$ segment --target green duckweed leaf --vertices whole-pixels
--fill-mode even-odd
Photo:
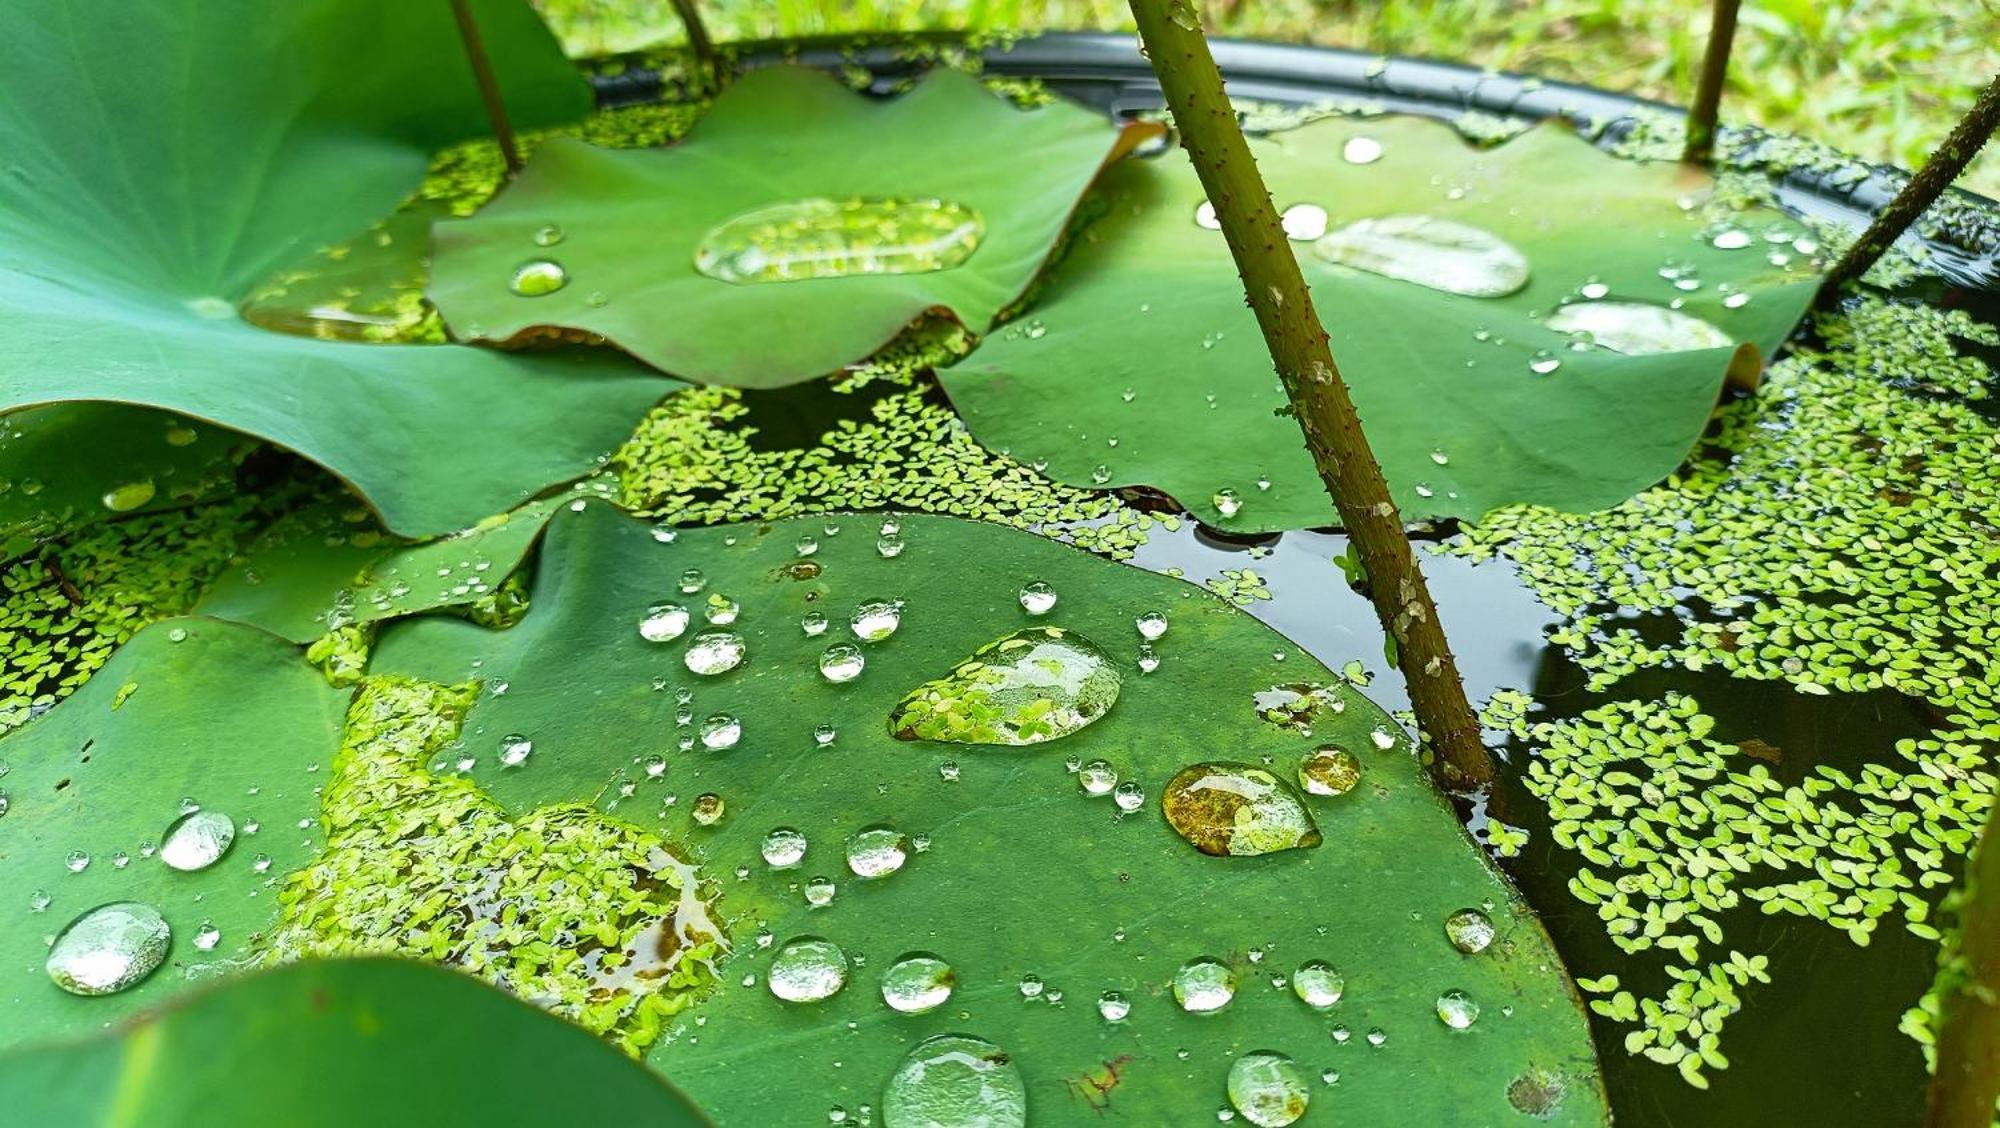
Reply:
[[[647,1058],[724,1123],[819,1123],[835,1108],[883,1107],[885,1083],[914,1044],[935,1034],[970,1034],[998,1044],[1024,1076],[1031,1118],[1040,1123],[1093,1123],[1101,1105],[1137,1124],[1213,1120],[1233,1058],[1249,1049],[1279,1050],[1311,1069],[1339,1068],[1339,1088],[1312,1087],[1312,1099],[1356,1120],[1400,1123],[1509,1122],[1508,1085],[1531,1069],[1552,1069],[1568,1087],[1553,1123],[1603,1124],[1605,1115],[1588,1032],[1543,932],[1465,838],[1385,713],[1269,629],[1205,591],[1005,528],[938,517],[900,516],[900,553],[883,556],[875,516],[804,520],[685,531],[662,545],[645,525],[593,504],[552,520],[537,568],[532,611],[504,632],[443,618],[407,619],[384,628],[374,662],[377,672],[508,684],[504,694],[482,692],[461,733],[472,779],[509,811],[584,800],[684,844],[706,873],[733,944],[715,992],[678,1017]],[[888,719],[905,694],[998,638],[1039,625],[1093,640],[1123,675],[1117,702],[1095,723],[1042,745],[999,747],[896,739]],[[1161,815],[1161,789],[1187,764],[1248,760],[1293,774],[1301,756],[1329,740],[1355,750],[1362,782],[1342,797],[1307,797],[1324,842],[1258,857],[1207,857],[1179,837]],[[776,953],[801,935],[831,940],[849,961],[845,989],[822,1003],[781,1003],[768,985]],[[901,955],[923,951],[951,965],[956,984],[950,1001],[923,1015],[885,1006],[882,980]],[[1180,1012],[1167,989],[1176,967],[1201,955],[1223,961],[1240,981],[1233,1004],[1205,1018]],[[1258,718],[1256,694],[1307,678],[1328,688],[1311,735]],[[1344,976],[1344,998],[1322,1012],[1273,980],[1317,959]],[[1477,956],[1462,955],[1445,937],[1446,916],[1487,902],[1501,938]],[[1087,797],[1064,760],[1105,763],[1146,795],[1128,815],[1111,795]],[[742,639],[742,664],[712,677],[689,672],[701,632],[725,629]],[[899,627],[885,639],[860,642],[849,621],[862,604],[900,601]],[[653,606],[672,601],[693,612],[678,638],[648,643],[638,628]],[[1488,1015],[1464,1032],[1440,1024],[1435,1001],[1449,989],[1465,990]],[[1154,610],[1169,617],[1156,672],[1139,674],[1137,618]],[[790,869],[767,865],[763,843],[779,827],[803,834],[806,852]],[[857,646],[866,668],[842,684],[819,673],[826,650]],[[1017,595],[1034,580],[1048,581],[1061,600],[1046,616],[1028,616]],[[877,874],[899,849],[901,870],[864,880],[851,865],[848,840],[881,827],[859,867]],[[809,908],[803,888],[822,875],[838,888],[826,908]],[[735,743],[706,747],[711,717],[736,720]],[[1121,993],[1131,1013],[1108,1023],[1097,1008],[1104,991]],[[726,628],[702,622],[713,597],[737,609]],[[523,739],[533,747],[511,768],[499,752]],[[816,612],[830,622],[816,637],[800,625]],[[657,755],[667,763],[657,779],[642,766]],[[683,688],[690,724],[675,723]]]
[[[11,1112],[25,1123],[76,1125],[286,1124],[295,1128],[342,1128],[385,1118],[398,1123],[626,1123],[676,1128],[709,1122],[662,1079],[588,1034],[461,974],[415,962],[361,959],[291,965],[236,980],[83,1042],[21,1050],[0,1058],[0,1090],[10,1094]],[[309,1097],[300,1092],[303,1078],[311,1078]]]
[[[1381,232],[1382,217],[1414,215],[1472,225],[1503,239],[1527,259],[1526,286],[1503,297],[1466,297],[1327,261],[1306,241],[1293,242],[1338,362],[1404,517],[1477,517],[1502,503],[1531,502],[1569,510],[1603,509],[1664,477],[1685,458],[1704,426],[1736,352],[1726,346],[1630,357],[1598,347],[1572,352],[1572,338],[1544,324],[1566,302],[1603,288],[1603,300],[1665,306],[1672,303],[1767,356],[1789,335],[1817,286],[1806,254],[1765,237],[1805,228],[1764,207],[1732,213],[1715,225],[1681,202],[1707,194],[1710,180],[1673,164],[1622,162],[1558,128],[1546,125],[1489,150],[1469,149],[1446,125],[1415,119],[1324,120],[1252,145],[1278,207],[1323,206],[1330,232],[1375,220],[1375,235],[1347,243],[1388,249],[1384,269],[1420,268],[1426,249]],[[1287,405],[1221,236],[1194,221],[1204,194],[1186,160],[1173,155],[1112,168],[1102,186],[1110,208],[1062,264],[1034,309],[942,375],[949,394],[978,438],[1069,483],[1163,488],[1204,521],[1236,532],[1327,525],[1336,520]],[[1342,154],[1357,139],[1381,145],[1378,161],[1353,165]],[[1700,288],[1681,290],[1661,269],[1687,263]],[[1225,517],[1216,495],[1234,492],[1241,508]],[[1542,375],[1530,368],[1544,350],[1559,366]]]
[[[608,354],[500,355],[487,350],[328,342],[267,331],[240,320],[236,307],[269,272],[316,245],[347,238],[390,209],[421,179],[429,151],[485,129],[449,9],[431,4],[264,5],[245,1],[117,6],[96,19],[71,2],[27,0],[0,18],[0,65],[15,90],[63,91],[63,96],[0,104],[0,411],[75,400],[144,404],[275,442],[322,464],[354,485],[400,533],[449,531],[587,471],[671,385]],[[491,0],[475,5],[518,126],[546,124],[582,114],[589,93],[524,4]],[[79,417],[63,430],[68,442],[93,448],[104,439]]]
[[[1066,103],[1018,111],[960,72],[935,70],[909,92],[885,103],[851,91],[823,72],[772,66],[734,82],[687,138],[663,150],[613,152],[568,139],[547,141],[515,182],[470,219],[439,222],[430,294],[457,336],[507,343],[569,329],[598,334],[662,370],[691,380],[756,387],[782,386],[828,373],[875,351],[927,311],[943,310],[978,332],[1027,288],[1055,245],[1085,186],[1138,129],[1118,130],[1100,116]],[[893,201],[943,201],[961,211],[915,208],[902,217],[845,214],[854,247],[925,246],[935,237],[941,249],[911,255],[933,265],[963,251],[972,224],[983,230],[967,259],[946,269],[734,284],[697,270],[697,251],[710,233],[745,214],[800,201]],[[568,280],[552,292],[526,296],[511,287],[517,270],[536,260],[559,264]]]
[[[12,922],[0,932],[0,995],[9,1016],[0,1044],[89,1032],[175,995],[245,958],[252,935],[277,915],[270,885],[312,857],[319,809],[316,789],[338,746],[347,694],[333,689],[283,641],[251,628],[196,618],[163,620],[142,630],[75,694],[0,743],[6,811],[0,819],[0,905]],[[162,913],[173,933],[167,961],[137,985],[114,995],[82,998],[57,988],[43,968],[49,939],[86,910],[116,901],[139,901]],[[235,840],[219,861],[193,873],[170,868],[155,852],[186,799],[231,818]],[[206,951],[196,945],[204,923],[219,930],[219,939]]]

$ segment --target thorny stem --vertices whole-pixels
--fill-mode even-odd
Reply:
[[[43,562],[50,575],[56,582],[60,591],[68,603],[73,607],[80,607],[84,602],[83,596],[61,565],[57,555],[52,551],[43,555]]]
[[[1996,1098],[2000,1098],[2000,842],[1996,842],[1992,812],[1966,869],[1959,901],[1960,932],[1941,977],[1941,1018],[1936,1046],[1937,1064],[1928,1097],[1927,1128],[1988,1128],[1994,1121]]]
[[[1996,75],[1941,145],[1840,258],[1823,281],[1817,300],[1823,307],[1837,300],[1844,285],[1860,278],[1939,197],[1957,179],[2000,125],[2000,75]]]
[[[1683,163],[1705,167],[1711,164],[1722,90],[1727,74],[1735,31],[1740,0],[1714,0],[1710,31],[1694,100],[1686,122]]]
[[[468,0],[451,0],[451,4],[487,115],[510,176],[518,173],[522,165],[513,130],[481,35]]]
[[[1434,749],[1433,775],[1444,790],[1463,793],[1487,786],[1494,773],[1422,573],[1335,362],[1305,282],[1223,86],[1223,81],[1188,0],[1129,0],[1138,28],[1188,155],[1210,199],[1309,450],[1367,572],[1378,615],[1394,643],[1416,716]]]
[[[714,43],[708,32],[698,7],[698,0],[672,0],[674,8],[685,29],[690,50],[703,77],[703,81],[711,87],[720,82],[721,78]]]

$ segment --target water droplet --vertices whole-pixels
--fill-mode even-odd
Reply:
[[[1730,294],[1723,299],[1722,303],[1725,308],[1736,309],[1741,308],[1749,303],[1751,296],[1748,292],[1738,292]]]
[[[1109,483],[1112,477],[1112,471],[1107,465],[1099,464],[1090,471],[1093,484],[1102,485]]]
[[[1732,250],[1746,248],[1752,244],[1753,238],[1749,232],[1734,227],[1720,231],[1709,241],[1716,249]]]
[[[1168,784],[1163,795],[1163,811],[1176,832],[1203,853],[1215,856],[1254,856],[1285,849],[1318,847],[1323,839],[1309,811],[1288,785],[1261,767],[1235,763],[1199,763],[1183,769]]]
[[[1361,770],[1360,762],[1349,752],[1335,745],[1323,745],[1309,753],[1301,762],[1298,773],[1300,786],[1309,793],[1324,796],[1335,796],[1347,793],[1358,783]]]
[[[1129,1015],[1131,1007],[1129,1001],[1123,993],[1113,990],[1106,990],[1100,996],[1096,1005],[1101,1017],[1107,1022],[1121,1022]]]
[[[194,946],[201,951],[211,951],[216,947],[221,938],[221,931],[210,922],[204,921],[199,927],[193,939]]]
[[[1310,1098],[1306,1075],[1288,1056],[1271,1051],[1254,1051],[1241,1056],[1232,1065],[1228,1073],[1226,1087],[1229,1100],[1246,1121],[1261,1128],[1282,1128],[1299,1120],[1306,1113]]]
[[[1436,1011],[1440,1020],[1453,1030],[1466,1030],[1477,1020],[1481,1008],[1462,990],[1450,990],[1439,996],[1436,1002]]]
[[[805,883],[802,890],[803,895],[809,906],[816,908],[822,908],[832,903],[837,893],[837,887],[830,878],[823,876],[814,876]]]
[[[740,614],[740,606],[736,601],[717,593],[710,593],[705,608],[705,617],[710,624],[717,626],[727,626],[733,624]]]
[[[825,747],[831,745],[837,737],[837,729],[832,725],[825,722],[816,726],[813,733],[815,744],[820,747]]]
[[[1446,917],[1444,924],[1445,934],[1454,947],[1464,954],[1475,954],[1481,952],[1492,942],[1496,934],[1495,926],[1486,914],[1477,909],[1467,908],[1455,911]]]
[[[918,1014],[934,1010],[949,1000],[956,983],[956,974],[947,962],[929,952],[914,952],[899,957],[884,973],[880,988],[884,1001],[891,1009],[904,1014]]]
[[[150,479],[117,486],[102,496],[101,501],[104,507],[113,512],[127,512],[138,509],[152,500],[156,492],[155,484]]]
[[[1194,222],[1199,227],[1211,230],[1220,230],[1220,223],[1214,206],[1211,201],[1203,200],[1197,207],[1194,214]]]
[[[1139,616],[1135,621],[1136,628],[1143,639],[1149,642],[1157,640],[1167,632],[1169,623],[1166,615],[1159,611],[1149,611]]]
[[[852,681],[862,673],[865,666],[865,658],[858,646],[842,643],[829,646],[819,659],[818,667],[823,676],[829,681],[837,684]]]
[[[1077,774],[1079,785],[1086,795],[1099,797],[1111,793],[1118,781],[1118,775],[1105,760],[1098,759],[1082,766]]]
[[[1315,1009],[1325,1009],[1337,1004],[1344,991],[1344,976],[1329,964],[1320,960],[1310,960],[1299,965],[1290,979],[1295,994],[1309,1006]]]
[[[726,811],[726,805],[722,797],[714,793],[705,793],[698,796],[693,802],[690,813],[693,819],[698,825],[706,827],[715,825],[723,818]]]
[[[960,1128],[977,1124],[980,1128],[1022,1128],[1026,1123],[1027,1094],[1023,1080],[1010,1055],[992,1043],[970,1035],[948,1034],[929,1038],[915,1047],[892,1074],[885,1089],[882,1112],[884,1128]]]
[[[532,236],[534,244],[544,247],[554,246],[562,242],[565,234],[559,225],[552,223],[541,225]]]
[[[1732,336],[1702,319],[1672,309],[1638,302],[1573,302],[1554,311],[1545,322],[1550,329],[1568,334],[1588,334],[1591,344],[1625,355],[1642,355],[1735,346]]]
[[[171,932],[164,918],[151,906],[129,901],[104,904],[79,916],[63,929],[51,945],[44,968],[57,986],[74,994],[90,996],[113,994],[141,982],[163,962],[170,945]]]
[[[690,568],[683,571],[680,577],[679,586],[682,593],[691,595],[700,592],[707,584],[706,574],[699,568]]]
[[[565,269],[557,262],[547,259],[536,259],[525,263],[516,269],[510,280],[510,289],[517,295],[530,297],[547,295],[562,289],[568,284],[569,277]]]
[[[1052,627],[1033,627],[1011,633],[977,651],[946,675],[916,688],[898,704],[889,721],[896,738],[1016,746],[1056,739],[1077,731],[1102,717],[1117,702],[1120,675],[1095,645],[1081,635]]]
[[[1018,598],[1020,604],[1029,614],[1039,616],[1047,613],[1056,606],[1059,597],[1053,586],[1044,581],[1032,581],[1021,588]]]
[[[1561,360],[1547,349],[1541,349],[1533,353],[1528,362],[1528,367],[1530,371],[1538,375],[1549,375],[1561,367]]]
[[[159,859],[172,868],[186,872],[200,871],[212,865],[227,853],[235,838],[236,828],[232,819],[221,811],[197,810],[183,815],[171,824],[164,833],[158,853]]]
[[[927,273],[960,266],[977,250],[984,233],[983,221],[973,209],[939,199],[860,198],[843,199],[807,198],[762,206],[729,219],[703,236],[695,252],[694,265],[701,274],[737,285],[855,276]]]
[[[1329,1035],[1336,1044],[1343,1045],[1350,1041],[1351,1035],[1347,1027],[1343,1025],[1336,1025],[1329,1031]]]
[[[1197,957],[1186,962],[1175,972],[1171,986],[1175,1000],[1182,1009],[1190,1013],[1213,1013],[1227,1006],[1234,996],[1238,980],[1234,971],[1220,961],[1210,957]]]
[[[499,757],[503,766],[512,768],[521,766],[528,760],[533,748],[532,741],[523,734],[511,734],[501,739]]]
[[[726,750],[732,748],[739,742],[742,730],[740,721],[732,715],[724,714],[715,714],[704,720],[700,730],[700,737],[702,745],[711,750]]]
[[[1021,977],[1017,987],[1024,999],[1034,1000],[1042,997],[1046,989],[1045,983],[1039,975],[1031,974],[1026,974]]]
[[[665,774],[668,765],[664,755],[654,754],[646,759],[643,766],[648,779],[659,779]]]
[[[885,558],[893,558],[900,555],[904,551],[905,542],[899,533],[883,533],[877,538],[876,547],[879,555]]]
[[[849,967],[846,955],[835,943],[815,936],[801,936],[786,942],[773,954],[765,982],[771,993],[782,1000],[795,1003],[819,1002],[831,997],[844,987]]]
[[[938,772],[941,779],[946,782],[956,782],[960,777],[960,769],[958,764],[950,759],[939,763]]]
[[[1212,498],[1213,505],[1222,518],[1226,519],[1235,517],[1242,507],[1242,500],[1239,494],[1233,489],[1225,488],[1215,492]]]
[[[846,857],[849,870],[858,877],[865,879],[878,879],[895,873],[903,867],[909,854],[910,842],[903,833],[887,826],[875,826],[858,831],[846,842]]]
[[[1377,1027],[1371,1029],[1365,1036],[1366,1040],[1370,1046],[1378,1048],[1386,1044],[1387,1038],[1386,1032]]]
[[[1141,643],[1138,650],[1136,664],[1142,674],[1149,674],[1155,671],[1160,665],[1160,659],[1156,651],[1150,643]]]
[[[1494,234],[1466,224],[1419,215],[1392,215],[1361,220],[1329,233],[1314,243],[1314,252],[1322,259],[1394,279],[1416,283],[1447,293],[1488,298],[1504,297],[1525,287],[1529,276],[1529,264],[1521,252]]]
[[[80,850],[73,850],[66,855],[65,862],[65,867],[70,873],[75,874],[83,872],[89,865],[91,860],[89,855],[85,852]]]
[[[1136,811],[1143,805],[1145,797],[1143,786],[1136,781],[1127,780],[1117,784],[1113,791],[1114,803],[1120,811],[1128,813]]]
[[[684,663],[689,670],[697,674],[707,676],[719,675],[735,668],[743,661],[746,648],[742,636],[730,631],[711,630],[702,632],[694,637],[683,656]]]
[[[1379,141],[1366,137],[1352,137],[1343,144],[1342,155],[1344,160],[1352,164],[1363,165],[1373,163],[1383,157],[1384,147]]]
[[[859,605],[850,621],[850,629],[857,638],[864,642],[873,643],[889,638],[899,628],[902,606],[899,601],[874,601]]]
[[[253,871],[260,874],[268,872],[272,865],[272,860],[268,855],[260,853],[254,856],[252,863]]]
[[[690,620],[690,614],[684,606],[672,603],[662,603],[651,606],[639,623],[639,633],[646,641],[658,643],[671,641],[678,638],[685,632]]]
[[[815,554],[819,551],[820,545],[818,539],[810,535],[803,535],[795,542],[795,553],[801,557],[807,557]]]
[[[1310,242],[1316,240],[1325,234],[1329,224],[1329,217],[1325,208],[1314,204],[1302,203],[1288,206],[1280,216],[1281,227],[1287,237],[1292,240]]]
[[[809,637],[815,637],[824,634],[828,626],[828,620],[822,612],[812,611],[802,616],[800,623],[802,631]]]

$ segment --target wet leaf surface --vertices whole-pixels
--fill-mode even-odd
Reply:
[[[545,143],[518,179],[473,218],[438,223],[431,295],[457,336],[502,342],[535,337],[555,328],[598,334],[673,376],[709,383],[772,388],[820,376],[876,351],[923,312],[944,309],[976,332],[1026,289],[1051,251],[1085,187],[1128,137],[1101,117],[1066,102],[1018,111],[958,71],[933,71],[907,93],[885,103],[849,91],[828,74],[774,66],[737,79],[686,139],[663,150],[612,151],[565,139]]]
[[[1623,162],[1550,125],[1488,150],[1471,149],[1446,125],[1415,119],[1328,119],[1255,143],[1258,164],[1295,233],[1294,244],[1341,369],[1404,517],[1477,517],[1503,503],[1532,502],[1575,511],[1609,507],[1669,474],[1684,458],[1705,424],[1735,350],[1714,347],[1635,356],[1577,343],[1544,323],[1564,302],[1602,299],[1681,309],[1769,356],[1789,334],[1816,287],[1808,255],[1777,234],[1806,235],[1802,225],[1759,207],[1712,220],[1703,206],[1710,182],[1675,165]],[[1220,233],[1196,222],[1203,193],[1184,157],[1174,153],[1112,168],[1102,185],[1109,211],[1077,243],[1033,308],[942,376],[949,393],[980,441],[1074,484],[1163,488],[1204,521],[1232,531],[1269,531],[1336,522],[1293,419],[1275,414],[1286,403]],[[1379,143],[1380,159],[1358,165],[1342,154],[1360,139]],[[1526,280],[1514,277],[1493,237],[1526,259]]]
[[[884,1108],[887,1084],[919,1041],[951,1033],[989,1041],[1023,1077],[1031,1119],[1084,1123],[1100,1108],[1147,1123],[1206,1123],[1227,1103],[1225,1079],[1241,1054],[1266,1049],[1294,1058],[1314,1079],[1311,1100],[1352,1118],[1415,1123],[1508,1122],[1507,1088],[1532,1069],[1559,1076],[1566,1093],[1554,1123],[1601,1124],[1604,1112],[1587,1030],[1545,940],[1424,781],[1401,732],[1358,692],[1254,620],[1194,586],[1106,562],[1028,534],[946,518],[858,516],[712,528],[656,542],[649,527],[595,504],[550,523],[529,615],[503,632],[436,617],[386,627],[375,672],[488,682],[462,734],[471,778],[511,811],[585,800],[688,845],[712,884],[734,945],[716,993],[681,1016],[648,1059],[724,1123],[825,1122],[833,1109]],[[888,718],[908,692],[997,639],[1031,625],[1090,639],[1122,673],[1119,698],[1095,724],[1028,748],[896,740]],[[1258,857],[1207,857],[1177,835],[1161,812],[1162,789],[1182,768],[1223,755],[1284,775],[1328,742],[1353,750],[1364,782],[1343,796],[1303,796],[1325,841]],[[940,1006],[891,1007],[882,978],[908,954],[948,964],[953,993]],[[1177,968],[1207,956],[1236,984],[1231,1000],[1214,1014],[1185,1014],[1169,989]],[[1308,734],[1258,718],[1257,694],[1304,679],[1327,687]],[[1479,954],[1462,954],[1445,934],[1451,913],[1487,904],[1499,936]],[[723,631],[741,641],[742,663],[712,676],[692,673],[687,660],[702,633]],[[858,607],[901,600],[897,630],[865,643],[850,624]],[[670,641],[649,641],[639,629],[663,601],[688,607],[691,623]],[[1155,610],[1168,617],[1155,673],[1138,673],[1139,620]],[[1483,1017],[1462,1032],[1439,1021],[1437,1000],[1453,989],[1477,1001]],[[1287,983],[1295,968],[1317,960],[1338,969],[1345,993],[1324,1008],[1327,972],[1310,968],[1312,1005]],[[831,682],[819,666],[831,646],[857,646],[865,667],[852,681]],[[1039,580],[1060,594],[1045,616],[1029,615],[1019,593]],[[534,751],[509,768],[501,746],[522,738]],[[793,568],[801,538],[816,542],[812,569]]]

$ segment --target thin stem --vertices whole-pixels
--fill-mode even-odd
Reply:
[[[685,29],[690,49],[706,83],[713,84],[719,81],[721,73],[717,63],[715,47],[699,11],[697,0],[672,0],[676,12]]]
[[[1958,178],[2000,125],[2000,75],[1996,75],[1941,145],[1840,258],[1823,281],[1817,299],[1826,306],[1837,300],[1844,285],[1860,278],[1943,193]]]
[[[487,115],[510,176],[518,173],[522,165],[513,130],[480,32],[468,0],[451,0],[451,4]]]
[[[2000,1099],[2000,842],[1996,842],[1992,812],[1965,872],[1959,903],[1960,928],[1955,949],[1945,957],[1936,1068],[1929,1094],[1927,1128],[1988,1128],[1994,1121],[1996,1099]]]
[[[1433,774],[1444,789],[1461,793],[1487,785],[1494,772],[1422,573],[1335,362],[1305,282],[1223,86],[1222,78],[1188,0],[1129,0],[1139,32],[1196,173],[1206,189],[1310,453],[1370,578],[1371,597],[1384,627],[1394,641],[1416,716],[1434,749]]]
[[[1683,162],[1704,167],[1711,164],[1722,90],[1726,78],[1734,37],[1740,0],[1714,0],[1710,31],[1694,101],[1686,122]]]

